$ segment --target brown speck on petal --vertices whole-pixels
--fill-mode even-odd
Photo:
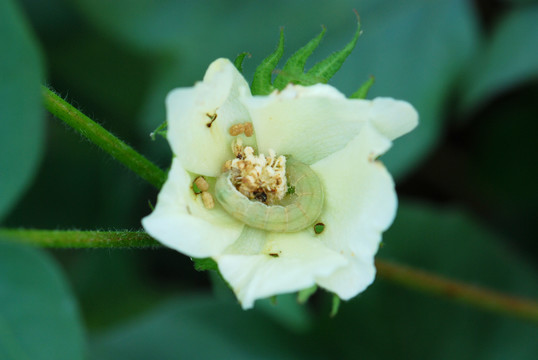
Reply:
[[[206,116],[211,120],[205,125],[209,128],[211,128],[212,124],[216,119],[217,118],[217,114],[215,112],[214,114],[206,113]]]

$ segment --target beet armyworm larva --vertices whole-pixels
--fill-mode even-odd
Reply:
[[[301,230],[313,224],[320,216],[322,210],[324,199],[323,187],[316,173],[308,166],[288,156],[286,163],[286,171],[288,187],[295,190],[290,192],[276,205],[267,205],[261,202],[249,199],[236,190],[230,179],[230,172],[225,172],[218,177],[215,188],[216,199],[231,216],[254,228],[277,232],[293,232]]]

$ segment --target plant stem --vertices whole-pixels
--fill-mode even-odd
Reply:
[[[146,233],[141,231],[137,232],[123,231],[88,231],[70,230],[66,231],[52,230],[16,229],[12,229],[0,228],[0,238],[3,240],[45,247],[56,248],[137,248],[158,247],[162,246]]]
[[[532,300],[515,297],[479,287],[452,280],[424,271],[382,260],[376,260],[377,273],[380,277],[403,286],[442,296],[451,299],[466,303],[494,312],[503,313],[533,321],[538,323],[538,302]]]
[[[150,161],[88,117],[46,87],[42,85],[42,92],[44,104],[48,111],[84,136],[103,150],[157,188],[160,189],[166,180],[166,173]]]

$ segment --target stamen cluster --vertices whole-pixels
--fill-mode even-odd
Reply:
[[[264,154],[254,155],[254,149],[249,146],[243,147],[240,137],[234,143],[232,147],[236,159],[226,161],[223,171],[231,171],[231,182],[240,193],[252,200],[256,200],[270,205],[274,205],[286,195],[287,190],[286,167],[286,158],[282,155],[277,157],[273,150],[269,150],[269,155],[265,156]]]

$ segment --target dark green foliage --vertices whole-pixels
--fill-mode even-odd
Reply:
[[[83,360],[85,351],[85,341],[76,303],[62,272],[52,259],[41,250],[8,243],[0,237],[0,359],[12,360],[25,359],[61,360]]]
[[[2,53],[0,63],[0,221],[12,207],[30,183],[36,171],[42,156],[42,147],[45,133],[43,118],[44,112],[41,106],[40,84],[43,80],[43,72],[40,52],[33,36],[30,32],[28,26],[18,10],[18,4],[10,0],[0,2],[0,47]]]

